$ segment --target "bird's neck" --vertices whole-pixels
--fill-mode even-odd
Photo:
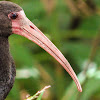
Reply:
[[[6,48],[8,52],[9,50],[9,46],[8,37],[1,37],[0,35],[0,50],[4,49],[4,47],[6,51]]]
[[[10,55],[9,50],[9,45],[8,38],[4,37],[0,37],[0,61],[4,60],[8,60],[6,59],[10,57],[7,57]]]
[[[9,51],[9,47],[8,38],[2,37],[0,37],[0,81],[4,81],[8,78],[9,80],[9,76],[11,64],[11,57]],[[1,78],[1,76],[2,76],[2,77]]]
[[[12,87],[14,82],[15,76],[16,75],[14,63],[11,56],[9,51],[9,47],[8,38],[2,37],[0,37],[0,100],[5,100],[5,99]]]

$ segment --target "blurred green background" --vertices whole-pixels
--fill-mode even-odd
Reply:
[[[8,0],[18,4],[23,8],[27,17],[46,35],[61,51],[70,63],[72,66],[78,77],[83,89],[83,93],[79,93],[74,82],[68,74],[58,62],[46,52],[34,43],[23,37],[17,35],[13,35],[9,37],[10,43],[10,50],[15,62],[16,66],[17,74],[14,86],[10,93],[9,94],[6,100],[24,100],[27,94],[33,95],[34,94],[39,90],[41,90],[44,86],[49,85],[51,85],[51,88],[46,91],[45,92],[42,98],[42,100],[100,100],[100,0]]]

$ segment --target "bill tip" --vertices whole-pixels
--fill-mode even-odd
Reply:
[[[82,92],[82,88],[81,87],[77,89],[79,90],[77,91]]]

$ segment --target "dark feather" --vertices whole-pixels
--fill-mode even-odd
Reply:
[[[15,66],[14,62],[10,54],[9,47],[8,37],[12,34],[12,27],[10,19],[8,18],[8,14],[14,11],[18,11],[22,10],[22,8],[15,4],[11,2],[5,1],[0,1],[0,100],[5,100],[6,97],[10,91],[13,85],[15,78],[16,73]]]

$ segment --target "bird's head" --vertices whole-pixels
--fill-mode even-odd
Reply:
[[[12,34],[12,23],[10,19],[9,20],[8,15],[12,12],[18,12],[22,10],[22,8],[16,4],[15,4],[11,2],[4,1],[0,1],[0,36],[5,37],[7,37]]]
[[[63,55],[50,40],[35,26],[25,15],[24,11],[23,10],[21,7],[13,3],[6,1],[0,1],[0,36],[7,37],[14,33],[15,34],[17,34],[25,37],[32,41],[38,45],[46,51],[58,61],[70,75],[75,82],[79,91],[82,92],[81,86],[77,78],[77,77],[74,72],[70,65],[66,59]]]

